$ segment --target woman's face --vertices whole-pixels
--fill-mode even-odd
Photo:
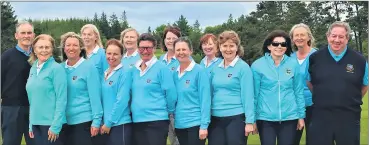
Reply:
[[[137,47],[137,38],[138,40],[137,33],[134,31],[129,31],[124,35],[123,40],[123,44],[125,49],[129,50],[136,49]]]
[[[39,61],[44,62],[52,56],[53,47],[51,42],[48,40],[43,39],[39,39],[35,44],[34,48],[35,50],[34,49],[35,54],[37,57]]]
[[[284,37],[275,37],[272,42],[268,47],[268,49],[269,49],[272,56],[282,57],[285,53],[287,49],[287,45],[286,41]]]
[[[65,53],[68,59],[76,59],[80,57],[81,49],[79,40],[76,38],[70,37],[68,38],[67,38],[65,43],[64,50]]]
[[[97,36],[95,32],[94,32],[92,28],[87,28],[89,27],[85,28],[82,32],[82,38],[85,46],[88,47],[95,47],[96,45],[97,40]]]
[[[190,55],[191,57],[192,52],[189,47],[189,45],[185,42],[177,42],[175,45],[175,56],[178,60],[181,63],[190,62],[191,60]]]
[[[308,46],[308,41],[312,40],[309,38],[308,33],[306,29],[302,27],[299,27],[297,28],[293,31],[293,40],[292,40],[297,47],[299,48],[303,48],[307,46]]]
[[[232,41],[233,40],[230,40],[230,39],[225,42],[226,43],[220,44],[220,50],[224,59],[228,60],[232,60],[236,57],[238,48],[237,44]]]
[[[214,55],[218,52],[217,47],[213,40],[210,38],[209,37],[208,41],[207,41],[202,44],[201,45],[203,51],[206,56],[216,56]]]
[[[178,39],[178,37],[173,33],[169,31],[170,32],[167,32],[164,42],[166,47],[167,47],[168,50],[173,51],[174,46],[173,45],[174,41]]]
[[[110,66],[114,67],[120,64],[121,62],[122,56],[121,51],[119,47],[115,45],[109,45],[106,49],[106,57],[107,61]]]

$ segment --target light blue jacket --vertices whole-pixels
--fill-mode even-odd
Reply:
[[[274,61],[269,53],[265,53],[265,55],[254,62],[251,67],[253,72],[255,93],[256,120],[275,121],[284,121],[297,119],[301,119],[305,118],[305,104],[303,91],[304,89],[304,83],[303,76],[300,72],[300,67],[296,59],[288,57],[289,56],[285,55],[277,68],[274,64]]]

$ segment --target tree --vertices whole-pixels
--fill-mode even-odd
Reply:
[[[127,20],[126,12],[124,11],[121,16],[121,20],[120,21],[122,30],[126,29],[130,27]]]
[[[194,54],[201,54],[202,50],[199,49],[200,45],[199,46],[201,35],[202,35],[199,21],[197,19],[193,25],[192,30],[189,35],[189,39],[190,39],[192,43],[192,47],[194,48]]]
[[[118,19],[118,18],[114,12],[110,17],[110,23],[111,29],[110,38],[120,39],[120,33],[122,30],[120,23]]]
[[[147,33],[152,33],[151,28],[149,25]]]
[[[173,24],[181,29],[182,36],[188,36],[191,30],[191,28],[188,24],[188,22],[186,18],[182,15],[181,15],[178,20]]]
[[[164,24],[161,25],[155,28],[154,32],[153,30],[153,35],[157,41],[158,45],[158,47],[162,47],[160,46],[163,39],[164,31],[164,29],[168,26]]]
[[[112,38],[111,34],[110,32],[111,28],[107,19],[107,16],[103,11],[100,18],[100,29],[102,34],[108,39]]]
[[[93,24],[99,28],[100,23],[97,13],[95,12],[93,19]]]
[[[7,2],[1,1],[1,30],[2,28],[1,35],[1,52],[4,52],[6,49],[14,47],[16,43],[14,36],[16,27],[17,19],[16,15],[14,13],[13,7],[11,6],[9,2]]]

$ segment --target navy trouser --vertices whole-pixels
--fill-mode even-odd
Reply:
[[[169,120],[161,120],[159,121],[153,121],[147,122],[133,123],[134,143],[136,145],[166,145],[167,143],[168,131],[169,124]]]
[[[26,142],[27,145],[34,145],[33,141],[34,140],[29,138],[29,106],[1,106],[1,125],[2,137],[3,145],[20,145],[22,140],[23,135],[24,135]]]
[[[96,136],[92,137],[92,142],[93,144],[91,145],[108,145],[110,144],[106,144],[108,139],[108,135],[106,134],[100,134],[100,129],[99,132]]]
[[[208,144],[211,145],[246,145],[247,143],[247,138],[245,135],[245,118],[244,114],[240,114],[240,115],[231,116],[227,117],[216,117],[212,116],[211,118],[211,122],[208,129]]]
[[[48,141],[48,133],[50,126],[37,125],[33,125],[32,128],[32,129],[34,136],[34,143],[37,145],[68,145],[66,144],[65,143],[66,139],[65,136],[64,129],[61,130],[59,134],[59,136],[55,142],[52,142]]]
[[[304,128],[306,132],[305,135],[306,135],[305,140],[306,138],[305,142],[306,140],[305,144],[308,145],[309,145],[308,142],[308,137],[309,137],[307,132],[308,132],[309,127],[308,127],[311,121],[311,119],[312,111],[311,106],[307,106],[309,107],[306,107],[306,117],[304,118],[305,126]],[[295,137],[295,141],[294,145],[300,145],[300,141],[303,133],[303,129],[301,130],[297,130],[296,136]]]
[[[132,123],[127,123],[129,124],[124,124],[112,127],[109,134],[108,133],[106,145],[133,145],[132,142]]]
[[[355,113],[350,111],[339,110],[331,111],[333,110],[317,109],[314,108],[312,114],[311,123],[309,126],[309,144],[314,145],[333,145],[333,141],[338,145],[360,145],[360,116],[361,116],[360,112]]]
[[[199,134],[200,126],[196,126],[192,127],[183,129],[175,129],[175,132],[178,138],[179,142],[180,145],[205,145],[206,139],[202,140],[199,139]]]
[[[92,145],[93,143],[90,130],[92,122],[90,121],[88,122],[82,123],[74,125],[67,125],[65,133],[66,133],[67,139],[67,145]]]
[[[257,122],[257,126],[259,134],[261,145],[275,145],[277,142],[277,145],[293,145],[294,143],[298,120],[293,120],[277,122],[266,121],[262,120],[258,120]]]

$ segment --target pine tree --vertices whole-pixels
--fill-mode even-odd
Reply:
[[[15,14],[14,13],[13,7],[11,6],[9,2],[7,2],[1,1],[1,30],[2,28],[1,35],[1,52],[3,52],[7,49],[14,47],[16,45],[16,41],[14,37],[17,20],[17,18]]]

